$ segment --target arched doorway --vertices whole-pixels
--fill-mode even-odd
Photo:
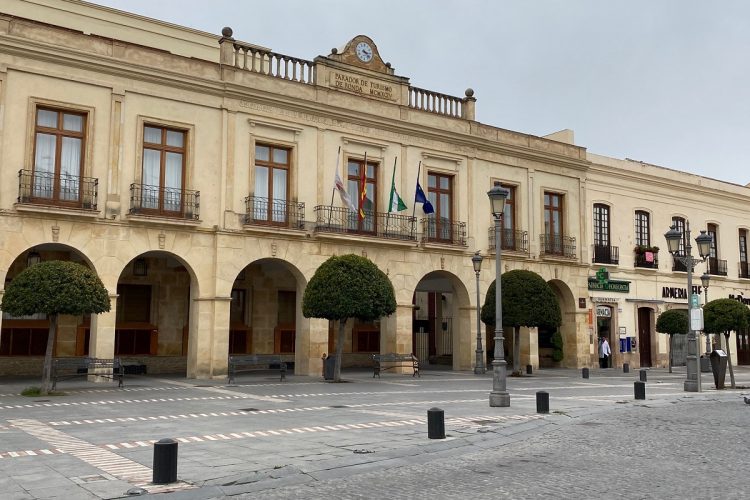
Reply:
[[[650,307],[638,307],[637,312],[638,344],[637,348],[640,354],[640,367],[650,367],[654,366],[652,353],[652,349],[654,342],[654,337],[652,334],[655,328],[654,317],[654,310]]]
[[[0,375],[36,375],[41,373],[49,332],[49,320],[45,314],[37,314],[21,317],[15,317],[3,312],[0,330],[0,358],[13,358],[13,363],[4,363],[0,361]],[[4,280],[5,289],[17,275],[26,268],[39,262],[56,260],[77,262],[95,271],[93,264],[85,255],[75,248],[63,244],[49,243],[35,246],[26,250],[15,258],[9,267]],[[91,323],[90,315],[77,316],[61,315],[58,319],[58,324],[53,352],[54,357],[82,356],[87,354],[88,329]]]
[[[449,367],[455,370],[472,367],[471,348],[471,323],[468,292],[464,284],[454,275],[445,271],[435,271],[427,274],[419,281],[413,295],[412,336],[412,351],[420,361],[420,366],[428,367]]]

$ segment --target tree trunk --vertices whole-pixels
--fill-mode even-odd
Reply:
[[[334,368],[334,382],[341,382],[341,367],[343,348],[344,342],[345,330],[347,318],[344,319],[339,321],[339,330],[337,338],[336,351],[336,356]]]
[[[725,335],[725,343],[727,358],[728,365],[730,374],[730,378],[731,388],[734,389],[736,388],[735,379],[733,371],[733,365],[732,365],[730,349],[729,344],[729,331]]]
[[[671,333],[669,336],[669,348],[668,361],[669,373],[672,373],[672,348],[673,336]]]
[[[520,361],[520,327],[514,325],[513,330],[513,376],[521,376]]]
[[[52,356],[55,342],[57,323],[57,314],[49,314],[49,330],[44,362],[43,369],[43,373],[40,391],[40,395],[48,395],[50,386],[52,365]]]

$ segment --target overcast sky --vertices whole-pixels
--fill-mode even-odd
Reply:
[[[408,77],[413,85],[459,97],[471,86],[477,99],[477,119],[486,124],[540,136],[566,128],[574,129],[576,142],[591,152],[618,158],[630,158],[740,184],[750,181],[750,0],[656,0],[277,0],[271,1],[209,0],[94,0],[101,4],[217,34],[224,25],[232,27],[236,39],[268,47],[277,52],[306,59],[329,54],[331,47],[339,47],[359,33],[372,37],[382,57],[393,65],[398,75]]]

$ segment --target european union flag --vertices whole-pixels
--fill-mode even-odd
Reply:
[[[425,214],[434,213],[434,209],[432,205],[426,196],[420,185],[419,181],[417,181],[415,197],[415,203],[423,203],[423,210]]]

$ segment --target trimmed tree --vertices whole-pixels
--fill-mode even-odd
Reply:
[[[110,311],[110,302],[108,292],[96,274],[81,264],[65,261],[49,261],[33,265],[25,269],[10,282],[3,296],[0,309],[14,316],[23,316],[41,313],[47,314],[49,321],[49,331],[44,362],[40,394],[45,395],[49,393],[52,363],[52,354],[56,339],[58,315],[72,315],[95,314]]]
[[[561,323],[561,314],[557,298],[549,284],[540,276],[533,272],[525,270],[512,270],[501,275],[503,326],[513,327],[513,375],[521,375],[520,362],[520,327],[558,327]],[[489,327],[495,328],[495,303],[496,285],[494,280],[488,290],[481,312],[481,319]]]
[[[305,289],[302,308],[304,316],[338,321],[339,325],[336,346],[336,354],[334,374],[334,382],[339,382],[346,320],[353,318],[365,321],[372,321],[391,314],[397,310],[394,289],[388,277],[372,262],[366,258],[351,254],[331,257],[318,268]]]
[[[736,388],[731,357],[729,341],[730,331],[736,331],[737,332],[747,327],[748,323],[748,308],[740,302],[732,299],[725,298],[711,301],[704,305],[703,309],[704,319],[704,332],[716,334],[723,333],[725,338],[725,346],[727,353],[727,357],[730,374],[731,388]]]
[[[688,333],[689,323],[688,311],[684,309],[671,309],[660,314],[656,322],[656,332],[663,333],[669,335],[669,373],[672,373],[672,348],[674,335],[684,335]]]

